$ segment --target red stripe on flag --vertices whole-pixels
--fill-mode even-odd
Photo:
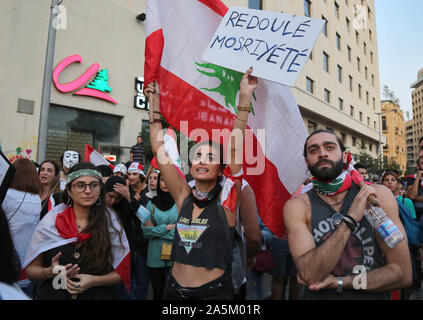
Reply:
[[[212,138],[212,129],[232,129],[235,115],[197,89],[165,69],[161,67],[159,80],[161,95],[161,111],[167,122],[177,129],[181,131],[186,135],[190,135],[191,131],[198,128],[201,128],[207,131],[210,139]],[[246,180],[249,182],[255,193],[257,205],[260,216],[267,227],[277,236],[282,236],[284,229],[284,224],[282,216],[283,205],[291,196],[280,180],[278,174],[277,168],[265,157],[265,165],[264,174],[253,176],[246,176]],[[255,154],[259,152],[263,153],[260,147],[257,151],[258,141],[253,134],[253,145]],[[180,125],[180,121],[189,121],[188,132],[184,132]],[[194,108],[186,107],[188,106],[195,106]]]
[[[211,9],[212,10],[217,14],[223,17],[226,13],[228,10],[228,9],[224,3],[222,1],[218,0],[197,0],[200,2]]]
[[[144,76],[145,86],[149,84],[149,83],[153,81],[158,80],[164,44],[164,39],[163,34],[161,29],[154,32],[147,37],[146,42],[145,49],[145,53]]]
[[[130,253],[128,253],[123,259],[119,265],[117,266],[116,271],[119,275],[121,278],[124,285],[128,293],[130,292]]]

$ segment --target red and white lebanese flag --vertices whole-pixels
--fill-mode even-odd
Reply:
[[[167,122],[187,136],[195,129],[200,128],[208,132],[210,139],[212,138],[212,129],[232,129],[235,118],[235,111],[226,107],[225,97],[217,92],[204,90],[217,88],[222,83],[219,79],[199,72],[200,67],[195,63],[202,63],[201,57],[228,8],[219,0],[147,0],[147,13],[145,61],[145,84],[157,80],[160,88],[161,111]],[[248,127],[254,131],[253,140],[253,155],[261,155],[264,160],[264,171],[259,175],[250,174],[248,168],[254,168],[258,164],[244,165],[245,178],[252,187],[255,193],[259,214],[266,225],[275,235],[282,236],[284,229],[282,213],[284,204],[307,177],[305,164],[302,154],[303,145],[307,136],[307,132],[294,97],[288,88],[271,82],[261,80],[255,92],[256,99],[253,103],[255,114],[249,116]],[[257,129],[265,129],[265,143],[259,144],[257,137]],[[181,125],[181,121],[188,121],[188,128]]]
[[[85,148],[84,159],[85,162],[89,162],[95,165],[96,166],[102,165],[106,165],[110,167],[112,169],[114,169],[114,165],[112,164],[108,161],[97,151],[90,145],[86,144]]]
[[[177,145],[177,140],[175,131],[170,127],[169,127],[166,132],[164,138],[164,144],[166,153],[168,154],[172,162],[176,168],[178,172],[178,173],[185,181],[185,176],[182,168],[181,161]]]
[[[63,204],[59,204],[46,214],[44,218],[39,223],[34,232],[22,267],[24,272],[26,267],[38,256],[42,253],[55,248],[79,241],[82,242],[90,238],[91,234],[78,233],[76,222],[73,209]],[[111,224],[108,229],[109,229],[112,246],[113,263],[113,267],[120,276],[128,292],[130,287],[130,255],[129,244],[126,235],[115,214],[108,209],[106,210],[110,217]]]

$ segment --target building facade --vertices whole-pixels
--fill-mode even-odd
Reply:
[[[46,158],[58,160],[63,151],[70,149],[78,151],[83,156],[85,144],[90,144],[105,155],[114,155],[118,160],[129,161],[129,148],[136,143],[136,137],[142,130],[143,122],[148,116],[141,101],[136,99],[139,90],[136,78],[143,76],[144,62],[145,24],[136,17],[145,10],[146,1],[96,0],[74,0],[63,2],[57,10],[59,11],[55,24],[56,31],[54,61],[53,65],[57,75],[52,84],[48,123]],[[2,114],[0,121],[0,135],[3,152],[10,158],[24,156],[36,161],[44,69],[49,25],[51,0],[26,1],[22,0],[5,0],[0,2],[0,107]]]
[[[148,117],[141,93],[144,69],[145,22],[136,18],[140,13],[145,12],[146,0],[73,0],[64,2],[61,6],[63,11],[56,33],[54,64],[57,75],[51,89],[51,94],[46,158],[57,159],[65,149],[74,149],[82,153],[87,142],[104,154],[116,155],[118,161],[128,161],[129,149],[135,142],[137,136],[147,122]],[[344,142],[347,148],[354,153],[366,152],[376,159],[380,153],[380,145],[386,142],[379,125],[381,112],[377,41],[374,1],[350,0],[277,1],[271,0],[222,0],[228,6],[240,6],[325,19],[327,23],[315,46],[311,56],[292,91],[297,101],[306,126],[310,132],[322,128],[333,130]],[[27,156],[36,161],[40,115],[41,98],[51,0],[3,0],[0,4],[0,101],[0,107],[4,115],[0,120],[0,135],[3,152],[10,157]],[[88,74],[92,76],[85,83],[80,77]],[[102,97],[93,97],[93,89]]]
[[[326,20],[325,26],[314,48],[311,56],[292,91],[295,96],[306,126],[309,132],[319,129],[331,129],[341,138],[348,149],[355,154],[365,152],[377,159],[381,154],[380,144],[386,144],[386,138],[380,131],[380,111],[381,113],[377,38],[374,1],[352,0],[312,0],[296,1],[246,0],[238,4],[260,9],[313,17]]]
[[[407,157],[407,168],[408,170],[412,170],[416,167],[415,156],[415,152],[416,146],[415,142],[414,123],[414,119],[410,119],[412,120],[408,120],[405,124],[406,139]]]
[[[422,136],[423,138],[423,69],[419,69],[417,76],[417,80],[409,86],[413,89],[411,93],[412,97],[413,126],[412,128],[413,136],[412,134],[413,143],[409,145],[411,150],[409,154],[409,162],[411,167],[415,167],[417,162],[419,150],[419,141]],[[411,140],[411,133],[410,138]]]
[[[404,174],[407,168],[407,160],[406,137],[405,126],[403,112],[400,107],[391,101],[381,101],[382,109],[382,129],[383,133],[386,137],[386,145],[383,146],[383,161],[385,165],[391,165],[395,163],[399,165],[399,168]]]

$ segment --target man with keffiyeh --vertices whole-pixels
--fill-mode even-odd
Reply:
[[[288,201],[284,208],[284,217],[288,235],[290,249],[298,270],[298,281],[305,286],[303,299],[353,299],[358,300],[389,299],[389,291],[409,286],[411,279],[411,266],[407,242],[403,241],[393,248],[387,247],[383,240],[376,232],[364,214],[370,194],[375,196],[388,216],[400,229],[405,234],[404,229],[399,218],[396,200],[388,189],[381,185],[366,185],[351,163],[351,156],[347,153],[341,140],[330,130],[319,130],[312,133],[305,142],[304,151],[305,160],[312,176],[313,189]]]

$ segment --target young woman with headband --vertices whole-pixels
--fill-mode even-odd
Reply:
[[[195,145],[191,152],[194,156],[190,164],[190,172],[195,181],[195,187],[191,188],[179,175],[176,168],[166,153],[158,151],[164,147],[163,139],[157,138],[162,129],[160,117],[160,99],[154,83],[148,84],[145,90],[145,94],[150,104],[150,134],[152,148],[165,183],[177,206],[178,216],[171,256],[173,264],[165,289],[165,299],[181,300],[190,299],[233,299],[232,277],[231,272],[233,231],[236,224],[236,207],[239,203],[240,183],[243,174],[241,164],[236,163],[235,156],[243,146],[235,144],[235,136],[240,133],[243,140],[249,113],[251,109],[250,105],[253,92],[259,83],[256,77],[251,76],[252,67],[243,76],[240,85],[238,113],[236,117],[231,135],[230,163],[226,167],[223,161],[223,152],[220,144],[209,141]],[[224,173],[233,184],[231,189],[229,182],[223,192],[219,182]],[[233,194],[235,198],[225,197],[229,194]]]

